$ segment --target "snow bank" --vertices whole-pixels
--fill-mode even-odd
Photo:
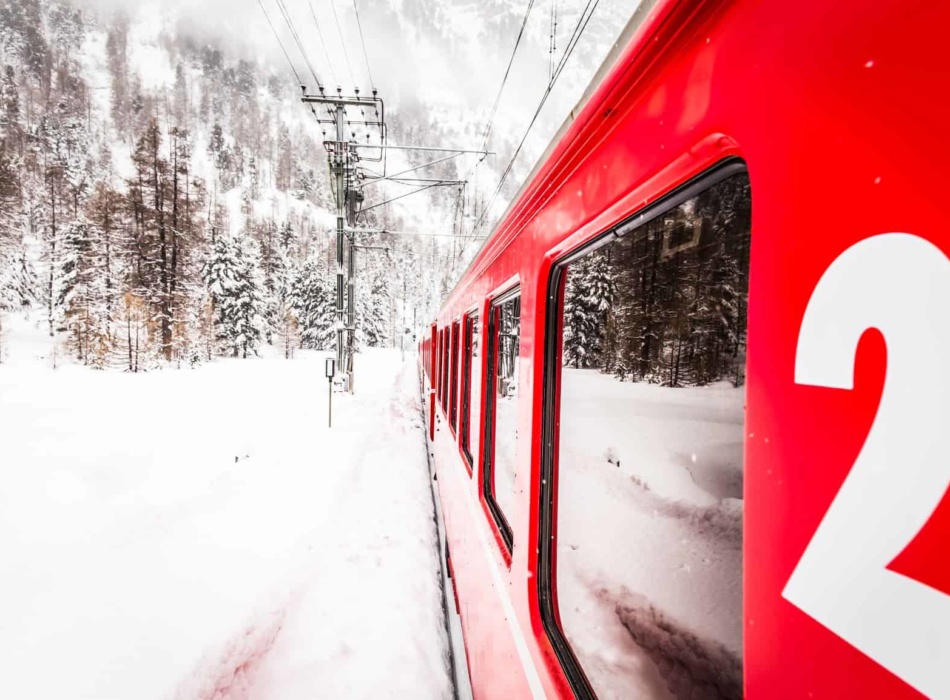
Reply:
[[[378,351],[357,356],[360,394],[335,397],[333,430],[328,430],[322,353],[299,352],[297,360],[224,360],[196,369],[129,374],[63,365],[52,371],[48,343],[18,344],[16,327],[0,372],[0,505],[1,657],[0,697],[106,700],[314,697],[448,697],[450,685],[439,581],[438,551],[411,357],[402,366],[397,353]]]

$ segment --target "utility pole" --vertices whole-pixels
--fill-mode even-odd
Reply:
[[[343,310],[343,288],[344,282],[343,259],[344,235],[345,187],[345,163],[348,149],[342,148],[345,136],[344,131],[344,111],[342,105],[338,105],[333,108],[335,112],[334,118],[336,129],[336,138],[335,147],[331,152],[331,166],[335,179],[337,219],[336,235],[337,289],[336,313],[337,321],[337,338],[336,342],[337,356],[337,366],[341,372],[347,372],[349,368],[345,361],[343,338],[344,327]]]
[[[353,279],[354,269],[352,242],[350,242],[346,274],[344,270],[344,245],[346,220],[350,201],[361,197],[353,180],[354,170],[350,165],[360,160],[355,141],[348,140],[344,131],[348,122],[345,111],[348,106],[360,109],[363,114],[367,108],[373,109],[376,119],[365,118],[359,123],[380,128],[382,146],[385,139],[384,105],[374,88],[372,98],[360,97],[358,90],[355,96],[344,96],[338,87],[336,96],[328,95],[321,86],[318,95],[307,94],[304,87],[302,101],[309,104],[319,124],[332,124],[335,129],[335,139],[323,141],[327,151],[336,192],[336,261],[337,265],[336,324],[336,365],[347,378],[347,385],[352,392],[353,376],[353,350],[355,319]],[[346,287],[347,308],[344,319],[344,273],[348,276]],[[344,344],[344,330],[348,336]],[[321,116],[324,109],[328,116]],[[314,105],[321,107],[319,113]]]
[[[323,145],[327,152],[336,198],[336,263],[337,267],[336,304],[336,369],[345,374],[348,391],[353,392],[354,371],[355,293],[355,249],[383,247],[356,245],[355,233],[388,233],[386,230],[355,229],[358,215],[397,200],[435,187],[452,186],[460,187],[458,201],[464,190],[465,181],[407,176],[415,171],[467,154],[478,154],[483,160],[490,152],[480,149],[389,145],[387,141],[384,103],[374,87],[371,97],[360,96],[358,88],[353,96],[344,96],[338,86],[335,96],[328,94],[318,82],[318,94],[309,94],[302,85],[302,102],[308,104],[318,123],[333,126],[335,138],[328,138],[325,130]],[[382,181],[390,181],[415,186],[414,190],[363,207],[364,187]],[[386,166],[388,150],[439,154],[433,159],[388,176]],[[356,143],[354,132],[347,140],[346,127],[356,125],[379,129],[379,144],[363,144]],[[358,164],[363,161],[381,163],[382,174],[373,174],[363,171]],[[403,326],[407,323],[406,292],[404,279],[403,306]],[[359,111],[359,117],[348,119],[347,107]],[[366,155],[366,150],[375,155]]]
[[[348,247],[347,266],[347,326],[348,330],[347,345],[347,365],[346,370],[351,393],[353,390],[353,365],[355,318],[354,295],[355,273],[355,246],[354,241],[350,238]]]

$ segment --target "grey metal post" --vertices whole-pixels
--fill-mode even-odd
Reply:
[[[344,127],[344,109],[342,105],[336,105],[336,112],[337,149],[335,161],[336,198],[337,212],[337,294],[336,315],[338,324],[337,335],[337,367],[342,369],[346,367],[343,337],[344,310],[343,303],[344,271],[343,249],[344,245],[345,171],[346,155],[340,147],[345,138]]]
[[[349,392],[353,394],[354,350],[355,313],[354,302],[355,260],[356,253],[354,243],[351,239],[348,247],[347,268],[347,360],[348,363],[346,369],[349,379]]]
[[[374,90],[372,98],[360,97],[358,89],[355,96],[344,96],[338,87],[336,96],[326,94],[318,82],[319,94],[306,94],[306,87],[302,85],[302,101],[310,105],[311,111],[319,124],[331,124],[335,129],[335,141],[324,140],[324,145],[330,153],[331,168],[336,188],[337,240],[336,258],[337,266],[337,288],[336,309],[337,333],[336,372],[348,372],[352,391],[352,354],[354,315],[353,307],[352,254],[350,259],[349,305],[350,311],[348,325],[344,303],[344,242],[347,204],[346,191],[348,182],[358,188],[358,184],[350,168],[350,152],[354,157],[354,165],[361,160],[383,162],[383,172],[385,176],[385,109],[383,101]],[[356,144],[349,141],[346,134],[346,116],[344,109],[348,106],[374,110],[376,120],[365,116],[360,124],[378,126],[380,130],[381,144],[367,148],[380,149],[380,156],[375,158],[364,156],[360,158],[356,150]],[[349,326],[349,334],[344,343],[344,333]],[[319,105],[320,111],[316,110],[315,105]]]

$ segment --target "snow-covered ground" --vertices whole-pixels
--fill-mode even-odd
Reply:
[[[198,368],[131,374],[112,370],[99,372],[63,363],[53,371],[48,340],[21,321],[6,319],[0,391],[0,697],[21,699],[136,700],[351,698],[444,698],[451,695],[437,545],[414,356],[374,350],[358,355],[357,395],[334,397],[334,429],[327,429],[327,390],[322,353],[298,352],[296,359],[222,360]]]
[[[563,369],[558,482],[558,605],[563,628],[600,697],[664,699],[682,697],[711,699],[741,697],[742,603],[742,441],[744,390],[725,383],[695,388],[671,388],[619,381],[596,370]]]

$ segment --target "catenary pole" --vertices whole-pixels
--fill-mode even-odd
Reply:
[[[350,392],[353,385],[353,350],[355,326],[353,241],[347,242],[347,191],[355,186],[351,163],[358,163],[361,159],[356,150],[356,144],[347,139],[346,130],[347,123],[345,107],[370,108],[381,115],[379,120],[371,123],[380,127],[381,134],[385,134],[384,109],[382,100],[375,94],[371,97],[356,96],[344,96],[339,89],[337,95],[330,95],[321,89],[317,95],[307,94],[305,87],[302,101],[312,106],[319,105],[322,110],[318,113],[314,108],[313,113],[319,123],[333,125],[335,132],[335,140],[323,142],[328,151],[331,169],[336,191],[336,261],[337,265],[336,324],[336,349],[337,371],[346,375]],[[344,256],[347,245],[348,255],[345,261]],[[348,273],[349,280],[343,280]],[[325,108],[327,116],[322,116]]]
[[[345,185],[345,171],[346,153],[343,148],[335,148],[334,172],[336,183],[337,225],[336,232],[337,272],[337,301],[336,305],[337,331],[336,345],[337,353],[337,366],[342,371],[349,371],[349,366],[344,362],[345,356],[343,339],[344,331],[343,291],[344,285],[344,233]],[[344,124],[344,107],[341,103],[335,106],[336,112],[336,139],[338,146],[345,141]]]

